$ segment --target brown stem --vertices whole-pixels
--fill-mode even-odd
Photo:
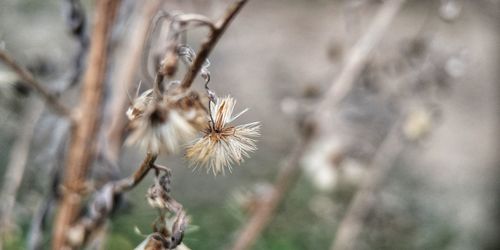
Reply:
[[[199,72],[202,66],[219,39],[225,31],[227,27],[231,21],[241,9],[248,0],[238,0],[230,6],[226,11],[224,15],[214,24],[214,28],[210,30],[209,36],[207,38],[202,44],[199,52],[193,62],[191,67],[188,70],[181,83],[181,88],[187,89],[191,86],[196,76]]]
[[[341,71],[315,109],[315,111],[308,119],[314,127],[320,124],[317,120],[325,110],[330,110],[336,107],[345,97],[350,92],[367,61],[370,54],[386,32],[391,22],[398,12],[405,0],[390,0],[383,4],[374,19],[374,21],[365,34],[351,50],[346,57],[347,59]],[[259,207],[240,231],[231,250],[245,250],[251,247],[265,228],[269,224],[276,209],[283,200],[287,191],[292,187],[294,182],[300,174],[300,170],[298,163],[303,154],[305,148],[310,140],[300,140],[288,157],[292,160],[287,164],[280,167],[280,173],[274,184],[274,190],[269,201],[267,201]]]
[[[90,52],[87,69],[84,75],[84,83],[82,91],[80,103],[77,110],[78,114],[71,130],[70,146],[66,160],[66,165],[64,171],[63,185],[67,191],[63,194],[55,221],[52,245],[53,249],[62,249],[67,245],[66,238],[66,234],[70,226],[76,220],[81,208],[81,199],[80,192],[85,185],[86,177],[90,168],[95,151],[96,137],[98,129],[102,107],[103,86],[102,86],[105,76],[107,60],[107,49],[109,32],[113,22],[113,18],[117,11],[121,1],[119,0],[102,0],[97,2],[96,11],[96,18],[91,41]]]
[[[48,90],[42,84],[36,80],[33,76],[27,69],[15,62],[15,60],[3,50],[0,49],[0,59],[9,67],[27,84],[40,94],[40,95],[53,110],[59,114],[67,117],[71,117],[70,110],[60,102],[58,98]]]
[[[155,154],[148,153],[139,168],[129,177],[125,179],[116,182],[114,186],[114,192],[117,194],[131,189],[141,182],[142,180],[146,175],[153,166],[154,168],[154,163],[157,159],[157,155]]]

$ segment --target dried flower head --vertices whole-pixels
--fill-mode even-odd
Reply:
[[[234,116],[232,115],[236,101],[232,98],[228,96],[223,98],[219,98],[216,102],[215,106],[211,107],[211,117],[213,117],[213,122],[209,122],[209,126],[205,129],[203,137],[197,140],[187,148],[186,156],[190,161],[191,165],[207,167],[207,172],[211,170],[216,175],[220,173],[224,173],[226,166],[230,171],[233,163],[239,164],[244,161],[244,157],[249,157],[248,152],[256,150],[255,137],[260,136],[259,132],[260,126],[259,122],[255,122],[247,124],[235,126],[229,124],[248,110],[246,109]]]
[[[193,126],[184,116],[186,110],[181,109],[176,105],[172,105],[171,97],[165,96],[160,102],[153,102],[153,90],[147,90],[133,102],[127,113],[132,131],[126,142],[128,144],[136,144],[144,148],[153,153],[157,153],[164,152],[168,153],[177,151],[179,146],[193,139],[196,134],[196,130]]]

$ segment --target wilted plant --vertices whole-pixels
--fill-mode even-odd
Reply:
[[[165,57],[161,62],[154,80],[154,87],[144,91],[133,100],[127,111],[127,116],[130,121],[130,134],[126,140],[127,144],[135,144],[144,149],[155,158],[160,154],[168,154],[177,153],[182,148],[187,148],[185,155],[192,166],[202,166],[215,175],[225,172],[226,168],[231,169],[231,164],[240,164],[244,157],[249,157],[248,153],[256,149],[255,138],[259,136],[259,122],[236,126],[229,124],[248,110],[246,109],[234,116],[232,115],[236,101],[230,97],[219,98],[208,86],[210,79],[208,52],[224,29],[232,14],[245,2],[241,1],[230,9],[226,18],[219,27],[203,16],[179,14],[165,14],[159,18],[167,18],[170,22]],[[188,221],[186,214],[182,209],[182,205],[169,196],[170,190],[171,173],[169,169],[150,162],[156,173],[155,183],[149,188],[146,196],[150,206],[159,210],[159,216],[156,220],[153,227],[154,231],[137,249],[173,249],[181,244]],[[181,43],[181,34],[189,28],[191,23],[206,25],[210,28],[211,33],[210,40],[203,45],[199,57],[188,45]],[[194,79],[192,73],[200,70],[205,83],[206,94],[190,89],[191,84]],[[177,71],[179,58],[187,65],[188,70],[182,82],[172,79]],[[173,218],[168,218],[169,214],[174,214]],[[165,78],[169,80],[168,84],[164,83]],[[198,135],[202,136],[196,139]]]
[[[249,157],[248,152],[256,150],[255,137],[259,136],[259,123],[255,122],[243,125],[233,126],[229,124],[248,110],[246,109],[234,116],[232,115],[236,101],[232,97],[217,98],[213,92],[208,89],[209,73],[206,63],[203,69],[205,76],[207,92],[205,96],[193,90],[184,89],[175,80],[165,87],[146,90],[133,101],[127,112],[127,116],[130,120],[131,133],[126,141],[131,144],[136,144],[145,149],[151,154],[166,154],[178,152],[180,148],[187,147],[185,156],[189,160],[191,165],[204,167],[215,175],[225,172],[225,168],[231,169],[231,164],[239,164],[243,161],[243,157]],[[154,233],[148,236],[146,241],[136,249],[173,249],[181,243],[188,220],[182,206],[169,195],[170,189],[171,173],[169,169],[155,164],[156,174],[155,183],[149,188],[146,196],[150,206],[159,210],[159,215],[154,224]],[[188,56],[194,55],[193,50],[185,45],[181,45],[179,52],[189,50]],[[167,218],[168,213],[176,214],[170,229],[167,223],[172,219]],[[208,101],[207,108],[203,105],[202,98]],[[194,139],[198,134],[202,134],[202,138]],[[163,171],[164,175],[159,175],[159,171]],[[178,53],[180,57],[184,53]]]

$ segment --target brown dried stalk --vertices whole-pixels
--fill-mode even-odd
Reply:
[[[146,175],[153,166],[157,158],[157,155],[152,154],[148,153],[142,163],[136,171],[129,177],[120,181],[116,182],[114,190],[115,193],[119,193],[130,190],[131,189],[137,185]]]
[[[18,74],[21,79],[27,84],[38,92],[39,94],[52,109],[57,113],[61,115],[66,117],[71,118],[71,114],[69,109],[60,102],[56,95],[52,94],[49,90],[44,87],[44,85],[37,81],[29,71],[24,67],[15,62],[15,60],[9,55],[4,50],[0,49],[0,60],[2,61],[17,74]]]
[[[205,61],[216,44],[225,31],[227,27],[231,21],[241,9],[248,0],[238,0],[229,7],[225,13],[219,20],[215,22],[205,42],[202,44],[200,49],[191,66],[188,70],[181,83],[181,88],[188,89],[192,84],[196,76],[199,72]]]
[[[346,57],[347,59],[340,73],[334,81],[329,89],[308,120],[313,128],[320,124],[317,120],[321,112],[335,108],[347,95],[353,87],[356,81],[367,61],[370,54],[386,32],[391,22],[395,17],[405,0],[391,0],[385,2],[380,8],[369,28],[361,38],[350,51]],[[280,205],[289,189],[300,174],[299,161],[302,157],[310,141],[308,138],[309,133],[305,133],[306,137],[298,142],[299,145],[289,154],[288,158],[291,159],[288,163],[281,166],[279,171],[277,180],[275,182],[273,191],[269,199],[260,205],[245,225],[241,229],[234,243],[230,249],[235,250],[245,250],[251,247],[265,228],[269,224],[276,209]]]
[[[103,81],[105,76],[107,60],[107,49],[109,32],[113,22],[113,18],[117,11],[121,1],[119,0],[103,0],[97,2],[95,26],[92,34],[90,52],[87,69],[84,75],[84,83],[80,103],[76,112],[75,122],[71,130],[70,145],[66,161],[66,166],[64,170],[64,174],[63,183],[65,191],[62,195],[57,215],[55,221],[52,245],[53,249],[61,249],[67,245],[66,238],[66,234],[71,224],[75,222],[80,211],[81,205],[81,191],[85,188],[86,177],[91,165],[95,151],[96,137],[99,126],[100,118],[100,113],[102,109]]]

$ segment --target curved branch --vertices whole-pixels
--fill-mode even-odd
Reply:
[[[191,66],[188,70],[181,83],[181,87],[185,89],[189,88],[192,84],[196,76],[199,72],[210,53],[215,46],[219,39],[225,31],[227,27],[232,20],[241,9],[248,0],[239,0],[234,3],[227,9],[225,13],[214,25],[214,29],[212,29],[207,39],[201,46],[200,50]]]

